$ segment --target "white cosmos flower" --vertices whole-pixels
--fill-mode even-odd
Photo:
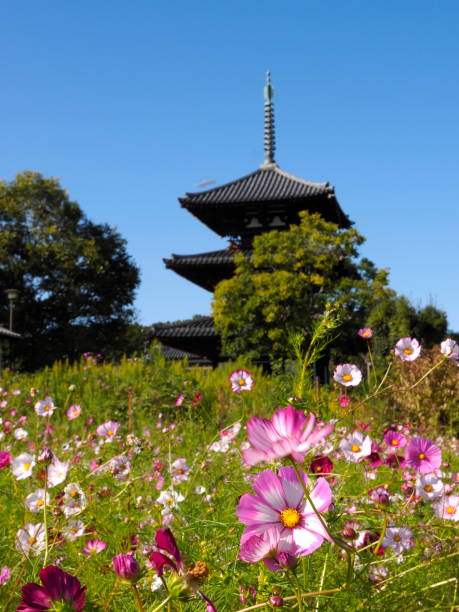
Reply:
[[[371,454],[371,440],[369,436],[365,436],[362,432],[358,431],[352,433],[349,437],[341,440],[339,444],[339,448],[344,454],[347,460],[354,462],[357,462],[358,460]]]
[[[60,461],[57,457],[54,456],[47,470],[48,487],[53,487],[65,481],[69,467],[69,463]]]
[[[37,555],[45,549],[45,528],[43,523],[34,524],[28,523],[23,528],[18,530],[16,536],[16,549],[20,552],[26,555],[31,554]]]
[[[388,527],[385,532],[385,536],[382,542],[383,548],[391,547],[397,555],[408,549],[412,548],[414,546],[413,535],[411,529],[407,527]]]
[[[440,352],[445,355],[445,356],[454,360],[459,360],[459,344],[454,340],[449,338],[441,342],[440,348]]]
[[[157,499],[157,503],[162,504],[164,507],[161,513],[165,514],[169,513],[172,509],[178,508],[178,504],[184,500],[184,496],[180,493],[171,488],[168,490],[162,491],[160,495]]]
[[[403,361],[413,361],[418,358],[421,352],[421,346],[416,338],[404,337],[399,340],[395,345],[394,350],[395,354]]]
[[[13,433],[13,437],[17,440],[23,440],[27,439],[28,435],[28,432],[24,429],[20,427],[18,428],[16,428]]]
[[[361,382],[362,378],[362,373],[356,365],[352,364],[341,364],[336,367],[333,376],[334,380],[344,386],[357,386]]]
[[[51,397],[47,397],[43,400],[36,401],[35,407],[35,411],[38,416],[43,416],[47,417],[51,416],[57,407],[55,405]]]
[[[33,467],[35,466],[35,456],[28,453],[21,453],[20,455],[12,460],[11,467],[13,473],[17,480],[21,480],[30,477],[32,474]]]
[[[29,494],[26,498],[24,503],[30,512],[36,513],[41,512],[45,503],[45,489],[41,488]],[[49,496],[46,492],[46,505],[50,504],[49,503]]]
[[[426,501],[429,501],[437,498],[441,495],[444,488],[444,485],[440,478],[433,473],[429,473],[425,474],[420,474],[416,481],[416,493]]]
[[[64,493],[63,502],[64,506],[63,511],[66,518],[79,513],[85,509],[87,505],[87,499],[85,494],[78,484],[74,483],[69,483],[64,489]]]
[[[73,541],[77,538],[85,535],[85,526],[82,520],[70,520],[69,523],[61,528],[62,533],[64,538],[65,538],[69,541]]]

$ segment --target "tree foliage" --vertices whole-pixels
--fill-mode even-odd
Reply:
[[[0,181],[0,284],[3,289],[14,288],[20,291],[14,314],[14,328],[24,339],[11,344],[12,358],[27,368],[36,368],[62,357],[75,358],[85,351],[93,351],[110,355],[122,351],[132,333],[131,323],[133,319],[132,303],[139,280],[139,272],[127,253],[125,240],[108,224],[96,224],[88,220],[77,203],[72,201],[56,179],[44,177],[38,173],[29,171],[18,174],[12,182]],[[2,324],[7,322],[7,305],[5,296],[2,302]]]
[[[365,240],[355,228],[343,229],[322,219],[319,215],[301,212],[299,225],[292,225],[288,231],[274,231],[257,236],[254,240],[252,255],[246,257],[240,253],[236,255],[236,271],[232,278],[221,282],[216,288],[213,305],[213,313],[216,327],[222,336],[223,350],[230,356],[244,354],[254,359],[260,359],[268,355],[272,358],[282,358],[288,355],[288,337],[302,330],[307,334],[316,318],[322,316],[329,303],[338,307],[342,323],[340,339],[334,345],[344,358],[362,351],[361,339],[356,336],[357,329],[370,324],[375,326],[384,338],[382,351],[402,335],[408,335],[416,331],[421,338],[441,335],[446,329],[446,316],[431,306],[419,312],[388,286],[388,270],[378,269],[368,259],[359,259],[359,247]]]

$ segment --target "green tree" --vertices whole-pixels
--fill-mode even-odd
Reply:
[[[338,305],[342,322],[339,339],[334,343],[334,350],[339,352],[342,359],[364,352],[364,346],[355,331],[372,322],[390,343],[416,329],[427,331],[430,323],[438,336],[439,319],[442,327],[444,313],[430,312],[421,317],[405,298],[400,297],[388,286],[388,271],[378,269],[368,259],[359,259],[359,246],[365,241],[355,228],[343,229],[322,219],[317,213],[313,215],[303,212],[300,216],[300,223],[285,231],[274,231],[257,236],[254,240],[252,256],[237,254],[235,275],[219,284],[214,293],[213,312],[216,328],[221,333],[224,352],[231,356],[244,354],[253,359],[260,359],[264,357],[283,358],[289,354],[288,340],[291,333],[310,330],[315,319],[324,313],[327,303]],[[388,348],[385,342],[382,351]]]
[[[18,174],[12,182],[0,181],[0,287],[18,289],[19,295],[14,314],[14,328],[24,339],[11,345],[10,358],[29,370],[40,367],[59,358],[76,358],[84,351],[94,351],[113,357],[128,348],[127,342],[133,337],[133,311],[132,304],[139,281],[139,271],[126,252],[126,243],[117,231],[105,224],[96,224],[88,220],[77,203],[72,201],[56,179],[43,177],[40,173],[28,171]],[[7,306],[3,298],[1,323],[7,323]]]

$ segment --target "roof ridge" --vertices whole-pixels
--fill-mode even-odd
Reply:
[[[302,179],[302,178],[288,172],[284,170],[277,165],[271,169],[275,170],[274,171],[291,180],[304,184],[314,186],[319,186],[325,188],[330,187],[334,192],[334,189],[328,181],[322,182],[317,182],[306,179]]]
[[[266,169],[257,168],[256,170],[231,181],[217,186],[210,189],[197,192],[185,192],[185,196],[189,197],[198,196],[211,193],[227,187],[234,184],[239,183],[244,180],[249,178],[252,176],[266,171]],[[186,198],[178,198],[179,202]]]

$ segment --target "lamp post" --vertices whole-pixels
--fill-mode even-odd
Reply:
[[[15,305],[14,303],[18,296],[18,291],[15,289],[6,289],[5,292],[7,296],[9,303],[9,330],[12,331],[13,329],[13,313]]]

